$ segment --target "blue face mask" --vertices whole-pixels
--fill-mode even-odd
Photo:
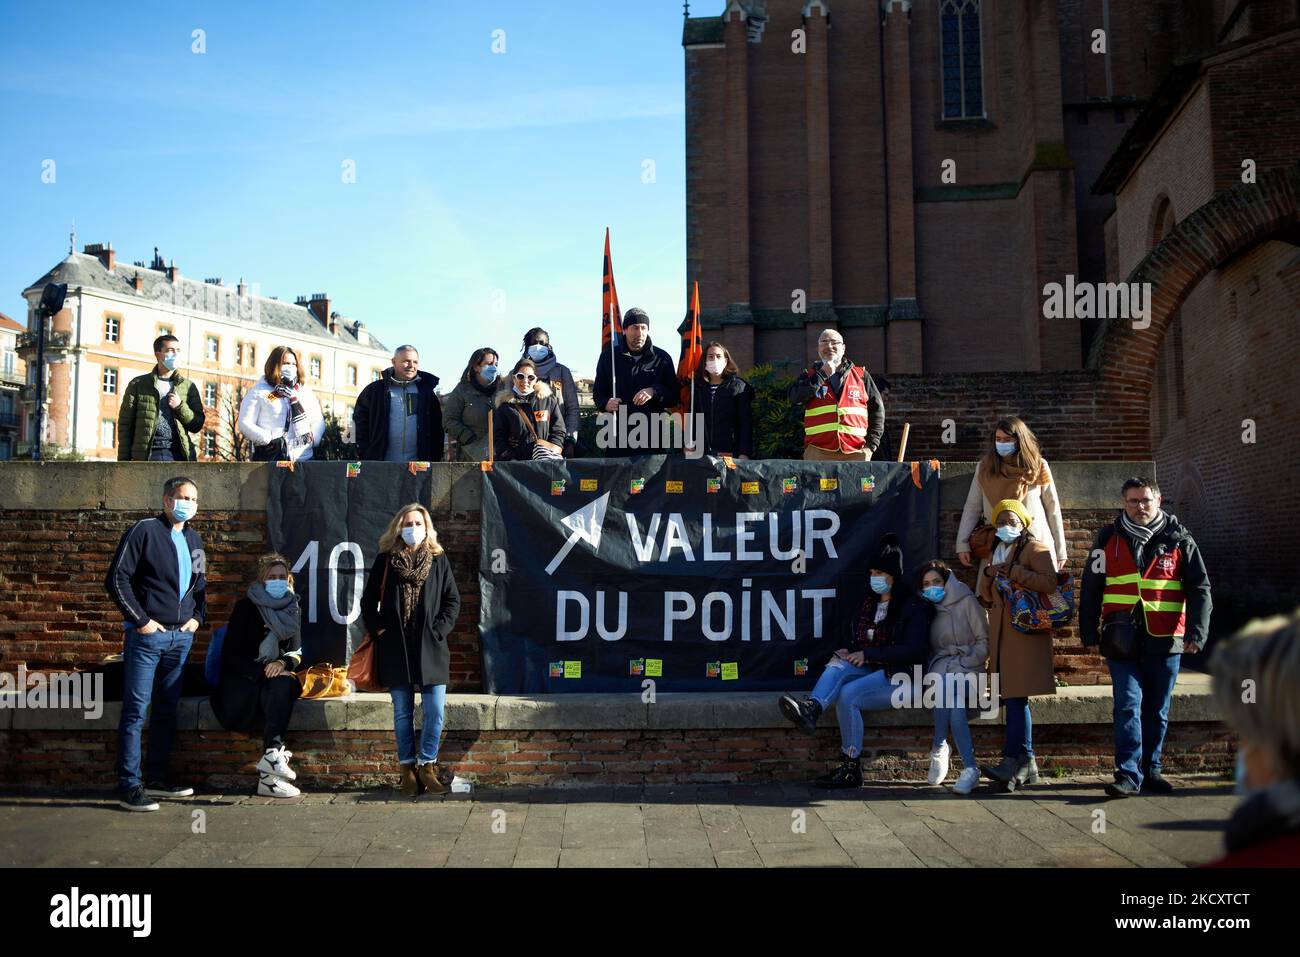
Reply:
[[[996,536],[1003,542],[1008,543],[1015,541],[1020,536],[1021,532],[1020,528],[1009,526],[999,526],[996,532]]]
[[[265,581],[265,587],[267,592],[272,598],[279,599],[284,597],[288,592],[288,581],[284,579],[273,579]]]
[[[1017,445],[1014,441],[1009,443],[999,442],[995,442],[995,447],[998,455],[1004,457],[1009,456],[1015,453],[1017,449]]]
[[[873,576],[870,577],[870,585],[873,591],[877,594],[883,594],[889,591],[889,585],[885,576]]]
[[[163,357],[162,363],[165,368],[170,371],[174,371],[177,365],[178,355],[170,354]]]
[[[499,370],[497,365],[486,365],[482,367],[480,374],[485,381],[490,383],[496,380]]]
[[[527,351],[528,357],[535,361],[540,361],[544,359],[548,356],[550,351],[549,346],[540,344],[533,344],[528,347]]]
[[[197,504],[190,500],[176,500],[173,505],[172,510],[173,516],[177,521],[184,522],[188,521],[193,518],[197,511]]]
[[[927,586],[922,589],[922,596],[926,599],[932,602],[937,603],[941,601],[945,594],[945,589],[941,586]]]

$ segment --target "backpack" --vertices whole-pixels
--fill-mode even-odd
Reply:
[[[208,646],[204,667],[204,677],[211,688],[217,688],[220,682],[223,642],[226,630],[224,625],[214,630]]]

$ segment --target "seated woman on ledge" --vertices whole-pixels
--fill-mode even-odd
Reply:
[[[890,709],[897,686],[892,679],[902,673],[901,685],[909,699],[912,667],[926,663],[933,605],[922,601],[905,586],[899,538],[887,533],[870,567],[870,592],[864,600],[847,647],[837,650],[808,697],[801,702],[788,695],[779,700],[783,715],[810,734],[815,734],[817,718],[835,703],[842,742],[842,761],[836,769],[814,781],[815,786],[831,788],[859,787],[862,783],[861,750],[864,733],[862,711]]]
[[[259,777],[257,795],[281,798],[296,797],[301,791],[291,783],[297,776],[287,763],[292,754],[286,750],[284,736],[301,687],[293,672],[301,661],[301,613],[287,559],[274,552],[259,559],[256,579],[233,608],[221,650],[221,681],[210,699],[214,713],[224,729],[263,736],[264,753],[256,767]]]

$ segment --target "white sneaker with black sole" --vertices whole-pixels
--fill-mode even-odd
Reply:
[[[130,792],[121,796],[119,800],[119,806],[125,810],[145,812],[158,811],[160,806],[157,802],[148,797],[143,787],[137,787]]]
[[[963,769],[959,776],[953,788],[954,792],[960,794],[965,795],[970,794],[979,783],[980,773],[978,767],[968,766]]]
[[[296,772],[289,766],[288,759],[293,755],[282,746],[274,749],[267,749],[255,768],[260,774],[273,776],[287,780],[296,780]]]
[[[930,752],[930,763],[927,779],[928,785],[935,786],[941,784],[946,778],[949,770],[950,744],[945,740],[940,747]]]
[[[260,774],[257,795],[276,798],[290,798],[298,796],[302,793],[298,788],[281,777],[269,774]]]

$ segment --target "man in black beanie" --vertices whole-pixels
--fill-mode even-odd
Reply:
[[[678,385],[674,361],[667,351],[652,345],[649,334],[649,318],[643,309],[630,308],[623,318],[623,335],[611,350],[604,351],[598,360],[593,392],[597,410],[617,415],[616,428],[602,428],[597,437],[607,457],[627,457],[666,451],[658,440],[661,430],[656,413],[662,413],[678,404]],[[646,442],[628,443],[629,434],[646,437]]]

